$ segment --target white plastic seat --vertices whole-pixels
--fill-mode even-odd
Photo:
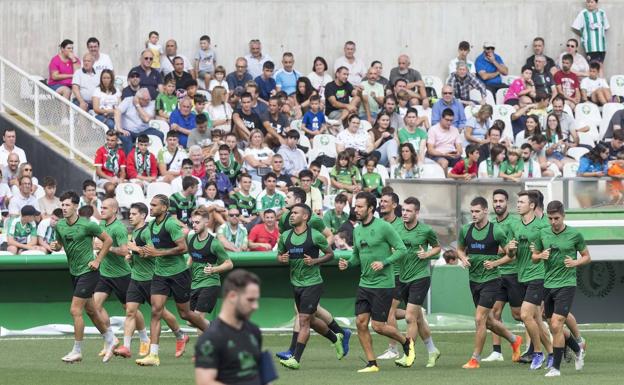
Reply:
[[[575,120],[578,122],[582,121],[586,122],[591,123],[596,126],[600,125],[602,118],[598,106],[592,103],[579,103],[575,108],[574,112]]]
[[[306,135],[302,133],[300,136],[298,144],[303,147],[309,148],[308,149],[309,151],[311,148],[312,147],[309,139]]]
[[[599,140],[600,135],[595,125],[590,122],[584,122],[579,122],[577,127],[581,127],[587,125],[589,126],[589,131],[585,132],[577,132],[579,139],[579,144],[588,145],[592,147],[596,144],[594,143]]]
[[[362,119],[360,121],[360,128],[367,132],[371,129],[372,129],[372,125],[371,124],[368,120]]]
[[[432,109],[430,108],[425,109],[424,107],[420,105],[416,105],[415,107],[418,112],[418,116],[421,117],[426,116],[428,119],[429,125],[431,126]]]
[[[170,129],[169,123],[165,122],[167,121],[154,119],[149,121],[149,127],[161,131],[166,137],[166,135]]]
[[[430,87],[434,89],[436,93],[438,98],[442,98],[442,92],[441,92],[443,85],[442,79],[438,77],[433,75],[423,75],[422,78],[425,85],[425,87]]]
[[[206,99],[207,102],[210,102],[211,100],[211,94],[207,91],[202,89],[198,89],[196,92],[196,94],[203,95]],[[202,81],[203,83],[203,80]]]
[[[133,183],[122,183],[117,186],[115,190],[116,198],[118,202],[120,207],[125,208],[130,208],[131,204],[137,202],[144,202],[144,196],[142,188],[140,185]]]
[[[498,89],[495,96],[495,101],[497,105],[501,105],[504,103],[504,99],[505,95],[508,90],[508,88],[500,88],[502,89]]]
[[[34,195],[36,199],[39,199],[45,196],[45,192],[43,187],[39,185],[37,185],[37,189],[35,191]]]
[[[565,163],[563,167],[563,176],[564,178],[575,177],[577,176],[577,171],[579,166],[579,162],[568,162],[570,163]]]
[[[511,85],[511,84],[514,80],[519,78],[519,76],[511,75],[503,75],[502,78],[502,82],[507,85]]]
[[[624,105],[617,103],[606,103],[602,108],[602,119],[599,125],[600,140],[603,138],[609,125],[611,119],[614,114],[619,110],[624,109]]]
[[[567,154],[568,156],[573,158],[577,161],[579,161],[582,156],[589,152],[589,151],[590,150],[585,147],[573,147],[568,149]]]
[[[301,126],[302,120],[298,119],[299,120],[295,120],[291,121],[290,128],[290,129],[294,129],[298,131],[303,135],[303,130],[302,132]]]
[[[482,98],[481,92],[477,89],[473,89],[471,90],[470,91],[469,96],[472,101],[481,101],[483,97]],[[486,89],[486,94],[485,101],[486,99],[486,104],[492,105],[496,104],[494,97],[490,91]]]
[[[613,95],[624,96],[624,75],[613,75],[610,79],[609,86]]]
[[[512,140],[514,139],[513,135],[513,131],[511,119],[511,115],[516,111],[512,106],[504,104],[498,104],[493,107],[493,113],[492,120],[502,120],[505,124],[505,128],[502,134],[502,138],[508,138]]]
[[[45,79],[42,76],[32,75],[31,74],[30,79],[23,77],[20,78],[20,98],[22,99],[34,101],[35,97],[35,89],[38,85],[36,83],[40,82]],[[46,100],[53,98],[44,91],[39,91],[39,101]]]
[[[146,193],[146,201],[149,202],[155,195],[160,194],[164,195],[169,196],[173,193],[171,184],[164,182],[152,182],[147,186]]]
[[[149,148],[148,148],[150,152],[156,156],[161,149],[163,148],[163,144],[161,140],[158,136],[154,135],[148,135],[149,139],[150,139]]]
[[[421,166],[422,170],[421,174],[421,178],[426,179],[445,179],[446,177],[443,168],[437,163],[426,163]]]
[[[335,137],[331,135],[327,134],[320,134],[313,137],[312,147],[316,153],[316,155],[325,155],[329,157],[336,158],[337,156],[336,150]]]
[[[480,110],[481,106],[482,105],[476,104],[472,105],[469,105],[465,106],[464,110],[466,119],[467,120],[476,115],[479,110]]]
[[[254,198],[255,199],[262,191],[262,184],[260,181],[252,180],[252,184],[250,190],[250,196]]]

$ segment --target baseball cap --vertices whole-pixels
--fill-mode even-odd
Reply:
[[[132,69],[134,70],[130,70],[130,72],[128,74],[128,78],[134,77],[137,76],[135,77],[140,77],[140,73],[136,70]]]
[[[483,44],[483,48],[495,48],[496,45],[494,41],[485,41]]]
[[[24,216],[36,216],[40,215],[40,212],[35,209],[32,205],[27,205],[21,208],[21,215]]]

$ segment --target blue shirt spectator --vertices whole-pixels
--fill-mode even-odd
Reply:
[[[247,70],[247,63],[246,59],[242,58],[238,58],[236,61],[236,70],[230,73],[226,76],[226,80],[228,87],[231,92],[243,92],[246,82],[254,80],[251,74]]]
[[[433,105],[432,110],[431,125],[437,124],[440,120],[444,109],[449,108],[454,112],[454,118],[453,125],[459,129],[461,129],[465,126],[466,120],[463,104],[456,98],[452,97],[450,101],[444,99],[440,99]]]
[[[196,113],[192,112],[185,116],[182,114],[181,109],[175,109],[171,114],[169,120],[171,125],[176,124],[185,129],[191,130],[196,128]],[[182,147],[186,148],[188,137],[185,133],[179,132],[179,143]]]
[[[322,125],[326,122],[324,113],[321,110],[315,113],[309,110],[303,115],[302,123],[308,130],[313,131],[317,131],[321,129]]]
[[[297,79],[302,76],[300,73],[293,69],[292,72],[288,72],[282,68],[281,70],[277,71],[275,75],[276,86],[280,88],[280,90],[286,92],[287,95],[293,95],[296,91]]]
[[[485,80],[479,75],[479,71],[484,71],[487,73],[493,73],[498,71],[495,65],[490,62],[486,57],[486,53],[484,50],[477,58],[475,62],[476,71],[478,75],[480,80],[487,85],[502,84],[502,78],[500,74],[492,78]],[[500,64],[505,64],[500,56],[493,52],[492,53],[494,56],[496,62]]]
[[[579,161],[579,166],[577,170],[577,175],[586,177],[593,176],[599,176],[597,175],[586,175],[586,173],[602,173],[601,177],[602,176],[606,176],[608,172],[608,158],[609,150],[605,147],[599,144],[594,148],[587,154],[581,157]]]
[[[262,76],[255,77],[255,82],[258,86],[259,90],[259,98],[263,99],[264,101],[268,101],[271,95],[271,93],[276,87],[276,82],[274,78],[269,78],[265,80]]]

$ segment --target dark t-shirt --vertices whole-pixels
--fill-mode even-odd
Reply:
[[[185,90],[188,84],[193,81],[192,77],[188,72],[184,71],[183,72],[181,76],[177,76],[174,71],[165,76],[164,82],[166,83],[169,79],[175,79],[176,85],[175,84],[176,90],[180,89],[184,89]]]
[[[329,101],[330,97],[334,96],[339,103],[349,104],[349,99],[353,91],[353,86],[348,82],[338,86],[334,80],[325,86],[325,90],[324,93],[326,101],[327,99],[325,112],[327,116],[332,112],[338,110]]]
[[[144,87],[148,89],[152,100],[155,100],[158,94],[158,86],[163,84],[163,79],[162,74],[158,71],[154,69],[150,70],[149,75],[140,65],[131,69],[130,73],[135,71],[139,73],[140,77],[140,87]]]
[[[556,65],[553,59],[547,56],[545,56],[546,59],[546,63],[544,71],[547,73],[550,73],[552,67],[555,67]],[[534,69],[534,63],[535,55],[532,55],[526,59],[526,66],[528,66],[533,69]]]
[[[195,368],[217,369],[216,381],[232,385],[257,385],[261,384],[259,371],[260,363],[262,338],[260,330],[257,326],[248,321],[244,321],[240,330],[228,325],[218,317],[199,338],[195,347]]]
[[[238,114],[244,123],[246,128],[250,130],[255,129],[260,129],[266,136],[266,130],[263,126],[261,121],[259,117],[253,110],[250,114],[246,114],[239,108],[234,111],[234,114]],[[234,128],[234,123],[232,120],[232,128]]]
[[[289,123],[288,118],[285,114],[279,112],[276,119],[272,117],[270,113],[267,111],[261,115],[261,119],[263,123],[268,121],[271,127],[273,127],[279,135],[284,136],[285,134],[285,130],[289,127]]]
[[[137,90],[133,90],[130,86],[126,86],[122,91],[121,100],[125,99],[127,97],[133,97],[135,96],[138,89]]]
[[[552,87],[555,85],[553,77],[550,73],[545,70],[543,73],[533,72],[532,79],[534,83],[536,92],[543,92],[550,96],[552,93]]]
[[[615,112],[610,120],[608,127],[603,139],[612,139],[613,137],[613,126],[615,125],[619,125],[623,130],[624,128],[624,110],[619,110]]]

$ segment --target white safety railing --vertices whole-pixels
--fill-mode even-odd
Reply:
[[[107,126],[49,88],[42,82],[43,78],[30,75],[12,63],[0,56],[0,111],[7,111],[15,114],[33,125],[36,136],[43,132],[67,148],[71,159],[80,158],[88,163],[92,164],[96,151],[105,141]]]

